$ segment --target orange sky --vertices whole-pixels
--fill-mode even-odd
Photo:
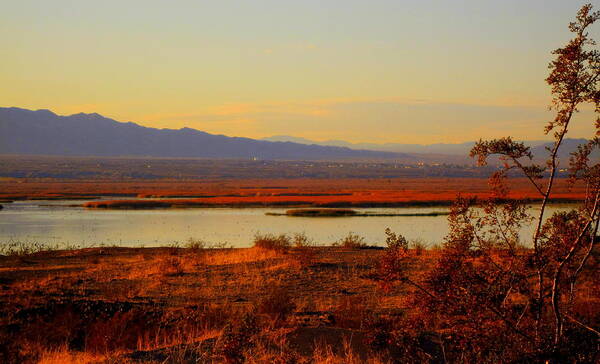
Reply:
[[[555,0],[507,1],[356,1],[222,1],[218,2],[178,1],[44,1],[23,0],[4,5],[0,17],[0,95],[1,105],[35,109],[46,108],[61,114],[96,112],[121,121],[132,121],[151,127],[170,128],[191,127],[209,132],[236,136],[259,137],[284,134],[320,140],[339,139],[356,142],[387,142],[410,143],[462,142],[485,137],[508,135],[521,139],[542,139],[543,124],[553,116],[546,109],[551,96],[544,82],[551,50],[562,45],[569,37],[567,25],[583,2]],[[571,129],[571,136],[588,136],[592,131],[592,114],[584,111]]]

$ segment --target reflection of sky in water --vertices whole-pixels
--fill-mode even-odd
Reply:
[[[228,208],[194,209],[120,210],[90,210],[60,205],[77,204],[81,201],[19,201],[5,206],[0,212],[0,244],[9,241],[74,244],[79,245],[117,244],[127,246],[150,246],[171,244],[175,242],[183,243],[190,238],[201,239],[210,243],[227,243],[234,246],[250,246],[254,233],[285,233],[304,232],[320,244],[328,244],[340,239],[350,231],[365,237],[368,243],[382,245],[385,240],[384,229],[388,227],[410,239],[420,238],[427,244],[440,243],[447,231],[446,216],[426,217],[358,217],[316,218],[273,216],[266,216],[264,212],[283,212],[287,209],[269,208],[255,208],[233,209]],[[423,208],[390,208],[356,209],[362,211],[385,213],[402,213],[444,211],[448,208],[427,207]],[[524,228],[524,234],[531,234],[532,227]],[[565,207],[551,206],[549,212]],[[49,203],[54,206],[38,206]]]

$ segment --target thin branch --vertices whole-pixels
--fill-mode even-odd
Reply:
[[[571,321],[588,330],[594,333],[599,336],[600,336],[600,332],[588,326],[577,320],[571,316],[565,313],[564,316],[570,320]]]
[[[538,192],[539,192],[542,197],[545,196],[543,191],[542,189],[534,179],[526,172],[525,168],[516,158],[512,158],[513,161],[517,166],[525,175],[534,186]]]
[[[570,301],[573,301],[574,286],[578,277],[590,256],[594,246],[596,243],[596,238],[598,231],[600,223],[600,216],[596,217],[595,226],[592,230],[590,242],[584,256],[581,261],[576,270],[573,274],[571,282],[570,291]],[[598,194],[595,199],[598,200]]]
[[[524,316],[524,315],[527,311],[528,308],[530,304],[528,301],[525,307],[517,320],[515,324],[515,327],[519,327],[518,326],[521,320]]]
[[[561,312],[559,302],[560,298],[559,283],[559,279],[562,273],[564,267],[571,259],[575,253],[584,235],[594,220],[591,217],[586,224],[582,228],[576,239],[566,255],[558,265],[554,272],[552,286],[552,298],[551,300],[555,318],[555,326],[554,345],[556,346],[559,344],[562,333],[562,317],[563,313]],[[598,199],[596,199],[591,215],[595,216],[598,206]]]

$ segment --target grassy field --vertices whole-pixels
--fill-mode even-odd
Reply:
[[[434,331],[424,331],[434,317],[422,310],[417,288],[440,259],[443,250],[433,249],[427,250],[415,243],[409,251],[405,270],[415,286],[391,285],[377,280],[377,271],[385,250],[364,246],[358,236],[349,236],[336,247],[314,247],[302,234],[291,238],[284,236],[256,236],[254,247],[243,249],[208,248],[200,241],[190,241],[186,247],[142,248],[94,248],[75,250],[47,251],[15,250],[0,258],[0,358],[3,362],[76,363],[242,363],[393,363],[414,360],[398,345],[382,344],[390,324],[400,328],[404,340],[411,338],[411,348],[417,347],[417,357],[432,362],[443,362],[444,339],[449,354],[454,321],[445,329],[441,326]],[[579,293],[578,310],[597,319],[594,309],[600,302],[596,279],[586,273],[585,289]]]
[[[69,251],[52,251],[23,256],[7,256],[0,259],[0,303],[3,311],[0,328],[7,355],[21,355],[22,360],[40,360],[44,363],[119,362],[160,363],[185,357],[217,362],[225,361],[221,340],[230,323],[239,321],[249,312],[256,313],[256,343],[250,348],[241,348],[244,355],[260,363],[287,355],[304,361],[327,362],[350,356],[359,361],[385,362],[383,354],[371,351],[364,333],[371,315],[397,315],[411,308],[405,292],[393,291],[384,294],[369,277],[381,250],[340,247],[313,247],[281,249],[270,246],[244,249],[162,248],[98,248]],[[426,251],[415,259],[414,270],[417,275],[434,261],[436,252]]]
[[[394,179],[286,179],[264,180],[229,180],[225,181],[197,180],[184,181],[170,180],[136,181],[120,181],[44,180],[12,179],[0,181],[0,199],[6,200],[29,199],[92,199],[104,196],[119,196],[120,200],[89,201],[85,206],[91,208],[131,208],[204,207],[227,206],[237,207],[252,206],[271,206],[356,207],[435,206],[452,204],[459,192],[464,196],[490,197],[490,192],[487,180],[478,178],[398,178]],[[586,191],[583,186],[569,186],[566,180],[560,178],[556,185],[556,193],[552,196],[555,202],[580,200]],[[510,198],[535,201],[539,196],[526,179],[515,179]],[[126,197],[146,198],[148,200],[133,200]]]

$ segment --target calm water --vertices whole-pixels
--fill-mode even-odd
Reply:
[[[360,234],[369,244],[384,245],[385,237],[384,231],[386,226],[410,239],[420,238],[427,244],[439,244],[447,231],[446,216],[426,217],[359,217],[317,218],[274,216],[266,216],[264,212],[283,212],[287,209],[269,208],[251,208],[235,209],[231,208],[130,210],[89,210],[65,205],[82,203],[84,201],[19,201],[3,205],[4,209],[0,211],[0,244],[12,241],[89,246],[101,244],[127,246],[154,246],[185,242],[190,238],[203,240],[210,243],[226,243],[235,247],[246,247],[252,245],[252,239],[255,233],[290,233],[303,232],[320,244],[329,244],[338,240],[350,232]],[[386,208],[356,209],[361,212],[402,213],[447,211],[447,208]],[[550,211],[569,206],[551,206]],[[531,231],[531,226],[525,230]]]

